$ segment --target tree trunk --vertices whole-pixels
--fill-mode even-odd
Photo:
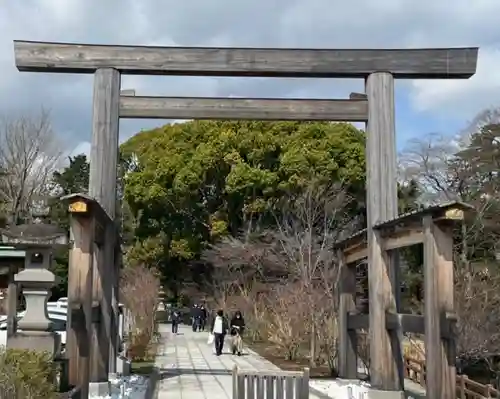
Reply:
[[[316,331],[314,319],[311,325],[310,348],[310,367],[315,367],[316,365]]]

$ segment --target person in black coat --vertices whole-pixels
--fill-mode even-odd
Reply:
[[[207,311],[204,305],[201,305],[200,309],[201,317],[200,323],[200,327],[202,331],[205,331],[206,324],[208,315],[207,312]]]
[[[202,313],[200,307],[196,304],[195,304],[192,309],[191,313],[192,321],[192,330],[195,332],[199,331],[201,326],[201,317]]]
[[[181,320],[181,312],[177,309],[173,309],[171,312],[172,332],[173,334],[177,334],[178,330],[178,326]]]
[[[243,346],[242,335],[244,331],[245,327],[245,322],[241,312],[237,310],[231,320],[230,325],[230,333],[232,337],[231,348],[233,355],[237,353],[239,357],[241,355],[243,350]]]

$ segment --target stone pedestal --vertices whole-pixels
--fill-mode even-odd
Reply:
[[[405,399],[407,395],[402,391],[391,391],[379,390],[371,387],[368,383],[359,380],[337,379],[334,381],[338,388],[339,397],[343,397],[351,399]]]
[[[8,338],[8,348],[32,350],[47,352],[55,354],[59,353],[60,349],[60,335],[54,332],[47,331],[47,332],[30,331],[26,332],[22,331],[17,331],[14,335]]]
[[[368,390],[366,396],[365,394],[366,399],[406,399],[406,394],[402,391],[386,391],[373,389],[369,389],[371,390]]]
[[[48,317],[47,308],[47,302],[50,295],[50,289],[56,284],[56,276],[48,270],[51,262],[51,248],[32,248],[26,249],[25,269],[15,275],[14,278],[26,300],[26,310],[24,316],[18,323],[18,327],[20,331],[16,331],[13,335],[8,337],[7,344],[8,348],[18,348],[42,351],[46,351],[55,356],[60,353],[60,336],[56,333],[51,331],[51,323]]]
[[[111,389],[111,385],[109,381],[107,382],[90,382],[89,385],[89,397],[107,397],[110,395]]]
[[[117,359],[117,369],[116,374],[123,376],[129,376],[131,372],[131,361],[122,355],[118,355],[116,361]]]

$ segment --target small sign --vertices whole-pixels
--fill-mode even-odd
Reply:
[[[452,209],[448,209],[445,213],[445,217],[446,219],[457,220],[461,220],[464,218],[464,214],[463,210],[455,208],[450,208]]]
[[[83,201],[78,201],[71,203],[69,206],[69,212],[74,213],[83,213],[87,212],[87,203]]]

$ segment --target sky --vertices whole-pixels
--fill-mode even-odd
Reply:
[[[133,45],[336,48],[402,48],[480,46],[477,74],[468,80],[396,81],[396,123],[398,148],[402,149],[409,140],[431,133],[455,135],[481,110],[500,105],[500,1],[494,0],[196,0],[0,0],[0,116],[36,115],[42,107],[51,111],[54,128],[69,152],[75,154],[89,151],[91,117],[92,75],[51,74],[19,72],[14,66],[13,40]],[[356,80],[322,79],[283,79],[123,76],[121,89],[135,89],[137,95],[194,96],[221,96],[331,98],[346,98],[351,91],[363,92],[363,81]],[[162,125],[162,121],[128,120],[120,122],[120,139],[124,141],[140,130]]]

